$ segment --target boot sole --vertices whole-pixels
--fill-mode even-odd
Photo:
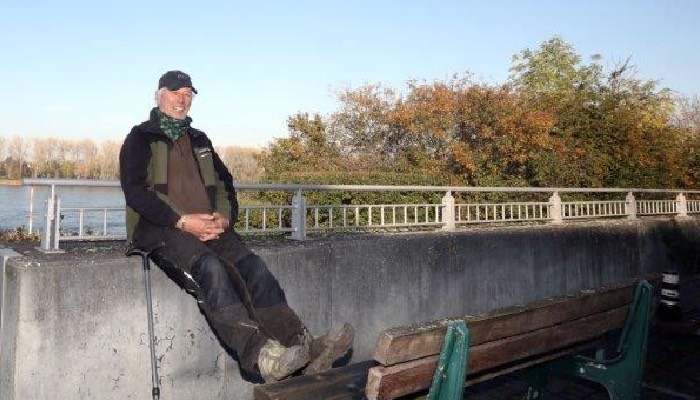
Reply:
[[[303,346],[295,346],[289,350],[289,354],[284,354],[290,358],[287,362],[281,361],[280,374],[274,378],[279,381],[287,377],[297,371],[303,368],[309,361],[309,355],[308,350]]]
[[[288,348],[286,348],[284,353],[278,361],[278,364],[274,367],[271,368],[274,370],[265,373],[261,370],[261,374],[264,380],[268,383],[280,381],[297,371],[303,368],[309,361],[309,353],[306,347],[298,345]]]
[[[333,362],[347,353],[352,346],[354,338],[354,330],[350,324],[345,323],[338,332],[330,339],[330,343],[327,343],[327,347],[322,351],[320,355],[309,364],[304,371],[304,374],[317,374],[331,369]]]

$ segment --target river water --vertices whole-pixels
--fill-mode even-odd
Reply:
[[[56,193],[60,199],[62,208],[91,207],[106,207],[123,208],[125,204],[121,189],[117,187],[56,187]],[[0,230],[14,229],[22,226],[26,231],[29,226],[31,188],[26,186],[20,186],[0,185]],[[35,231],[43,229],[46,212],[46,201],[50,194],[50,187],[34,187],[33,200],[33,230]],[[108,233],[115,233],[119,234],[124,232],[124,211],[116,212],[112,211],[107,214]],[[84,217],[84,224],[86,228],[95,231],[101,231],[104,217],[102,212],[87,212]],[[70,231],[77,231],[78,221],[78,214],[74,212],[64,212],[60,228]]]

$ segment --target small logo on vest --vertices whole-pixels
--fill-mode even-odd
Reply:
[[[196,152],[198,156],[203,158],[209,155],[211,155],[212,151],[210,148],[206,147],[204,148],[195,148],[195,152]]]

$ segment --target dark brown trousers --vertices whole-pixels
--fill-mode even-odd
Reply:
[[[163,234],[163,246],[155,250],[151,256],[155,263],[182,287],[195,296],[210,325],[224,344],[237,354],[240,367],[247,372],[257,374],[257,359],[260,349],[269,338],[276,339],[286,346],[299,344],[305,328],[294,311],[288,306],[284,292],[262,259],[248,249],[235,232],[225,232],[219,239],[207,242],[201,242],[191,235],[175,229],[165,228]]]

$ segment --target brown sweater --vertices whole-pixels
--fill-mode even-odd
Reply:
[[[179,137],[175,142],[169,153],[168,166],[168,195],[178,210],[183,214],[198,213],[213,213],[212,206],[206,193],[205,186],[201,177],[198,164],[194,157],[190,137],[187,132]]]

